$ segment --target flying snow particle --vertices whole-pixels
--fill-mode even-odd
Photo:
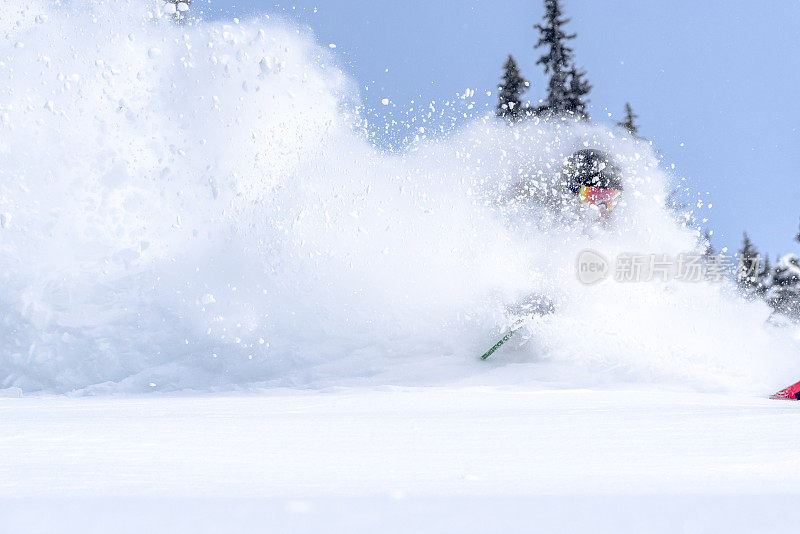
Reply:
[[[381,102],[384,106],[388,106],[389,104],[389,99],[387,98],[383,98],[381,101]]]

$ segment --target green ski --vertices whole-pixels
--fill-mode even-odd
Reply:
[[[515,334],[519,327],[518,325],[516,328],[511,330],[500,340],[484,354],[481,357],[482,360],[486,360],[490,356]]]

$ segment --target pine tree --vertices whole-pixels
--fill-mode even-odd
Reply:
[[[706,261],[710,261],[716,255],[716,251],[713,246],[712,241],[712,232],[708,229],[706,229],[703,235],[702,244],[704,248],[703,256]]]
[[[546,53],[537,61],[537,65],[543,65],[545,73],[550,75],[547,91],[547,97],[545,105],[539,110],[558,114],[565,112],[567,108],[568,92],[567,84],[568,78],[568,70],[572,64],[573,56],[573,50],[565,45],[566,41],[574,39],[576,34],[566,34],[562,27],[570,21],[562,17],[562,9],[559,0],[544,0],[545,11],[544,24],[538,24],[533,27],[541,33],[535,48],[546,47]]]
[[[192,0],[165,0],[168,7],[174,5],[174,11],[172,11],[173,18],[176,22],[180,24],[184,24],[187,18],[190,4],[191,4]]]
[[[496,115],[512,120],[518,120],[524,116],[526,112],[526,108],[522,105],[522,96],[529,87],[529,82],[524,79],[521,75],[517,64],[512,55],[509,55],[503,67],[504,69],[501,85],[498,86],[499,93],[498,104],[496,110]]]
[[[739,264],[737,272],[737,282],[740,288],[746,292],[757,289],[759,277],[761,271],[760,256],[746,233],[744,233],[742,249],[739,252]]]
[[[772,275],[772,283],[767,295],[767,301],[776,312],[789,316],[795,319],[800,319],[800,262],[796,255],[790,254],[781,258]]]
[[[674,217],[676,221],[684,227],[689,226],[692,221],[691,209],[689,211],[689,204],[685,202],[686,194],[681,190],[680,186],[675,186],[668,193],[664,200],[664,206]]]
[[[770,289],[772,285],[772,270],[768,254],[763,257],[763,267],[758,274],[756,291],[758,295],[763,297]]]
[[[582,78],[586,75],[586,71],[579,70],[573,64],[568,72],[569,78],[569,83],[566,94],[565,107],[565,111],[585,120],[589,119],[587,108],[588,99],[584,99],[589,93],[592,88],[591,84]]]
[[[799,230],[797,235],[795,236],[795,240],[798,242],[800,242],[800,230]]]
[[[630,104],[631,103],[626,102],[625,107],[625,118],[622,122],[617,122],[616,125],[625,129],[635,138],[639,138],[638,132],[639,128],[635,121],[638,117],[638,115],[634,113]]]

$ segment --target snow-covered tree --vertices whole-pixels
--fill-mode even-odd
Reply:
[[[684,227],[691,226],[694,220],[689,204],[686,201],[686,191],[679,186],[673,186],[670,190],[664,200],[664,206],[668,212],[672,214],[678,224]]]
[[[763,258],[763,266],[758,275],[757,290],[757,294],[762,297],[766,295],[773,283],[772,272],[769,256],[765,255]]]
[[[510,120],[520,120],[527,112],[527,108],[523,107],[522,96],[527,90],[529,86],[529,82],[523,78],[516,62],[512,55],[509,55],[503,67],[504,71],[501,83],[498,87],[499,92],[498,101],[496,112],[499,117],[503,117]]]
[[[188,15],[190,5],[193,0],[165,0],[166,8],[169,13],[171,13],[175,21],[180,24],[184,24]]]
[[[795,236],[795,240],[798,242],[800,242],[800,230],[798,230],[798,234]]]
[[[800,261],[796,255],[792,254],[788,254],[779,259],[778,264],[773,272],[771,286],[766,293],[767,301],[776,312],[789,316],[795,319],[800,319]]]
[[[704,232],[701,244],[703,247],[703,256],[706,261],[710,261],[717,253],[712,243],[712,231],[707,228]]]
[[[563,28],[570,20],[562,17],[562,9],[560,0],[544,0],[545,12],[543,24],[538,24],[534,26],[541,34],[535,48],[545,47],[545,52],[537,62],[537,65],[543,65],[545,73],[550,75],[545,105],[541,107],[539,111],[559,114],[567,111],[568,91],[567,85],[569,70],[573,62],[573,50],[567,46],[566,42],[575,38],[576,34],[567,34]]]
[[[746,294],[757,290],[761,268],[761,259],[755,247],[752,243],[748,235],[744,232],[743,241],[743,245],[738,256],[739,262],[736,279],[739,286]]]
[[[626,102],[625,107],[625,116],[624,120],[616,123],[617,126],[626,129],[632,137],[636,138],[640,137],[638,132],[639,128],[635,121],[639,116],[633,112],[632,107],[630,103]]]
[[[565,111],[588,121],[589,117],[587,109],[588,99],[584,98],[588,95],[592,88],[591,84],[585,79],[586,71],[577,69],[573,64],[568,72],[569,78],[565,99]]]

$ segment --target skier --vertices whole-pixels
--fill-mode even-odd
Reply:
[[[590,233],[593,226],[604,224],[621,197],[622,189],[621,170],[610,155],[598,149],[581,149],[566,157],[561,167],[550,179],[536,181],[528,179],[519,182],[509,189],[506,197],[508,213],[515,222],[539,226],[546,232],[553,223],[563,228],[568,227],[579,221],[589,225],[583,229]],[[555,217],[543,217],[542,210],[546,210]]]
[[[590,226],[602,225],[608,218],[611,211],[618,202],[622,193],[621,170],[613,161],[610,155],[602,151],[594,149],[580,149],[566,158],[558,178],[559,189],[546,205],[556,213],[564,214],[577,211],[580,216],[581,206],[593,206],[599,209],[600,220],[590,216]],[[485,360],[534,317],[546,315],[555,312],[555,302],[547,295],[532,294],[515,304],[506,307],[506,311],[512,325],[504,337],[480,358]],[[537,205],[538,198],[528,187],[518,184],[514,191],[520,197],[527,198],[532,201],[531,206]]]
[[[617,204],[622,192],[621,171],[608,154],[596,149],[583,149],[575,152],[566,159],[561,175],[561,185],[577,198],[580,204],[588,204],[600,207],[602,216],[607,217],[611,209]]]

